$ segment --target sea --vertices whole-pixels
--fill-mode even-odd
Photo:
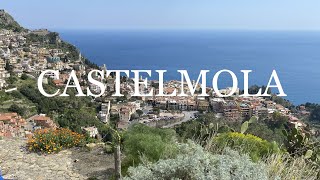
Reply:
[[[210,70],[207,76],[207,86],[211,85],[214,74],[220,70],[225,69],[233,71],[238,78],[239,88],[243,88],[243,73],[239,70],[253,70],[249,75],[249,85],[253,85],[266,86],[273,70],[276,70],[282,86],[287,96],[285,98],[297,105],[308,102],[320,103],[320,57],[320,32],[312,31],[234,31],[228,30],[224,31],[210,30],[58,30],[62,39],[72,43],[80,49],[82,55],[98,65],[106,64],[108,69],[118,70],[167,70],[164,77],[167,80],[175,79],[180,80],[180,75],[176,70],[187,70],[191,78],[196,80],[199,74],[200,70]],[[226,73],[222,73],[218,82],[220,88],[232,86],[232,78]],[[153,71],[150,79],[157,79],[158,77],[155,71]],[[277,89],[273,87],[272,92],[277,93]]]

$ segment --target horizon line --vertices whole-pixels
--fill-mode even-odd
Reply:
[[[320,32],[320,29],[258,29],[260,28],[255,29],[237,28],[28,28],[31,30],[44,29],[48,29],[49,31],[53,30],[54,31],[61,30],[66,31],[64,30],[70,31],[76,30],[79,31],[259,31],[264,32],[262,31],[269,32],[316,32]]]

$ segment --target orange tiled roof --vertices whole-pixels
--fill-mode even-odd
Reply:
[[[8,116],[13,117],[18,116],[18,114],[13,112],[11,113],[4,113],[0,114],[0,116],[3,115],[4,116]]]
[[[0,115],[0,121],[5,121],[9,120],[10,122],[11,118],[10,116],[6,116]]]
[[[32,118],[33,120],[38,121],[43,121],[50,120],[50,117],[42,116],[36,116]]]

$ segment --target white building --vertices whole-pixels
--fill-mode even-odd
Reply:
[[[88,133],[90,137],[95,138],[99,135],[98,129],[94,126],[92,127],[82,127],[82,130],[86,133]]]
[[[102,103],[101,107],[101,111],[99,112],[98,116],[101,122],[102,121],[104,123],[109,123],[110,119],[110,113],[111,105],[110,101],[107,103]]]

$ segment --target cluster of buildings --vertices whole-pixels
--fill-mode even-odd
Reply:
[[[46,29],[41,29],[32,31],[14,32],[12,30],[0,29],[0,90],[5,90],[7,93],[8,85],[9,85],[7,81],[12,74],[20,78],[24,72],[30,77],[36,78],[41,72],[47,69],[59,70],[61,73],[57,79],[53,74],[47,74],[42,83],[48,83],[48,79],[53,79],[53,83],[57,86],[64,86],[69,77],[69,72],[74,69],[79,77],[85,74],[87,69],[83,61],[84,60],[80,52],[77,59],[70,60],[69,57],[70,52],[57,48],[45,48],[42,43],[49,43],[47,42],[28,41],[27,36],[30,35],[47,36],[50,32]],[[57,126],[51,118],[42,114],[33,116],[25,120],[16,114],[5,113],[0,115],[0,136],[12,137],[25,136],[37,129],[44,128],[56,128]],[[99,118],[104,122],[107,123],[110,117],[108,113],[110,110],[110,102],[108,107],[103,105]],[[90,89],[95,92],[99,92],[99,89],[93,85],[90,85]],[[80,78],[80,83],[85,84],[86,82],[84,79]],[[57,37],[56,42],[62,41]]]
[[[56,125],[51,118],[43,114],[37,115],[31,117],[26,120],[20,116],[16,113],[0,113],[0,137],[28,137],[32,135],[32,132],[38,129],[46,128],[50,128],[54,129],[58,127]]]
[[[24,119],[16,113],[1,113],[0,116],[0,137],[20,137],[24,134],[24,130],[23,129],[26,124],[26,123],[25,119]]]
[[[101,104],[101,109],[97,115],[101,122],[109,124],[111,115],[119,116],[119,120],[117,124],[117,128],[125,128],[129,125],[131,117],[135,114],[138,109],[141,109],[140,104],[143,103],[161,109],[179,111],[212,111],[232,121],[237,121],[249,118],[252,116],[265,117],[269,116],[276,111],[284,115],[289,117],[290,122],[304,126],[304,124],[291,114],[289,110],[281,105],[269,100],[259,97],[240,97],[238,88],[233,97],[223,98],[218,97],[211,88],[204,89],[210,96],[206,97],[200,96],[202,91],[200,83],[195,88],[195,94],[192,96],[156,96],[159,92],[159,82],[155,81],[149,81],[147,86],[139,86],[140,92],[147,95],[152,89],[153,95],[146,97],[133,97],[134,80],[126,78],[120,85],[121,94],[125,94],[125,103],[115,99]],[[82,88],[85,90],[87,85],[95,94],[100,92],[99,87],[93,84],[87,84],[85,79],[81,78],[91,69],[83,63],[83,59],[80,53],[78,59],[71,61],[67,58],[70,52],[57,48],[45,48],[38,42],[27,42],[27,36],[31,33],[42,36],[48,35],[50,33],[47,29],[42,29],[26,32],[14,32],[9,30],[1,29],[0,32],[0,89],[7,87],[6,79],[10,77],[10,73],[20,76],[24,73],[28,73],[32,77],[36,77],[43,71],[47,69],[60,70],[59,79],[52,74],[47,74],[44,83],[48,83],[48,78],[53,78],[52,82],[57,86],[65,86],[71,70],[75,70],[78,76]],[[17,115],[0,115],[0,135],[15,136],[19,134],[16,129],[24,129],[26,121],[24,121]],[[177,95],[183,90],[186,94],[190,94],[188,84],[186,83],[181,85],[180,81],[171,80],[164,83],[164,94],[169,95],[176,91]],[[33,128],[57,128],[50,118],[43,115],[37,115],[28,119],[29,125],[31,122]],[[112,77],[108,77],[109,79],[105,80],[106,90],[103,97],[110,97],[109,93],[115,91],[115,84]],[[229,88],[219,90],[221,94],[229,94],[232,89]],[[103,78],[96,75],[95,79]],[[106,70],[106,65],[100,68]],[[194,80],[191,85],[196,85]],[[91,128],[91,132],[96,130]],[[59,38],[55,41],[61,41]],[[10,66],[10,72],[7,70]]]
[[[71,62],[68,58],[69,53],[61,49],[55,48],[52,49],[43,47],[39,42],[27,42],[26,36],[29,34],[45,35],[51,32],[45,29],[26,32],[14,32],[10,30],[1,29],[0,32],[0,89],[6,88],[7,84],[5,79],[9,77],[10,73],[4,67],[10,67],[10,72],[20,77],[23,73],[27,73],[32,76],[37,77],[40,73],[46,69],[50,69],[63,71],[67,71],[76,70],[78,74],[85,74],[85,66],[82,61],[83,59],[80,53],[79,55],[79,59]]]
[[[143,86],[140,86],[140,92],[146,94],[153,90],[153,95],[144,97],[137,97],[130,103],[120,103],[115,101],[111,106],[110,101],[107,105],[103,103],[99,116],[102,122],[109,123],[106,117],[110,117],[110,114],[117,115],[119,116],[118,128],[123,128],[127,127],[132,114],[134,114],[137,109],[140,109],[132,105],[132,103],[140,102],[156,108],[164,110],[183,111],[192,111],[215,112],[220,117],[224,117],[230,121],[241,121],[245,119],[248,119],[253,116],[260,117],[272,117],[273,112],[278,112],[282,115],[288,117],[289,123],[299,125],[297,126],[305,127],[306,125],[292,114],[289,109],[266,98],[260,97],[243,97],[239,96],[240,92],[238,88],[233,96],[225,98],[218,97],[211,88],[207,88],[206,91],[211,96],[200,96],[201,90],[201,83],[196,87],[194,96],[156,96],[158,90],[157,85],[158,81],[149,81],[147,87]],[[178,94],[183,89],[186,94],[190,93],[186,83],[183,88],[181,88],[181,81],[172,80],[164,83],[164,94],[172,94],[175,90]],[[121,83],[121,93],[126,94],[127,101],[131,101],[133,92],[134,84],[133,79],[127,79],[126,81]],[[220,94],[229,94],[232,88],[220,89]],[[114,83],[107,83],[106,85],[110,89],[114,89]],[[153,119],[160,119],[155,115]],[[105,96],[109,96],[109,94],[105,94]]]
[[[30,124],[32,128],[33,129],[29,129],[30,131],[34,131],[34,130],[46,128],[55,129],[57,128],[57,126],[52,119],[44,114],[38,114],[40,115],[35,115],[27,119],[27,120]]]
[[[98,113],[97,116],[100,120],[102,122],[106,124],[110,123],[110,117],[113,116],[118,117],[117,127],[121,129],[123,129],[127,128],[133,114],[135,114],[137,110],[141,109],[140,104],[138,101],[125,103],[116,103],[111,106],[111,102],[109,101],[106,103],[101,103],[101,109]]]
[[[27,36],[31,34],[42,35],[46,35],[50,33],[47,29],[43,29],[25,32],[13,32],[12,30],[0,29],[0,90],[4,90],[8,89],[8,84],[7,80],[12,74],[20,78],[23,73],[27,73],[29,77],[33,77],[36,78],[43,70],[50,69],[69,71],[76,68],[77,73],[84,73],[85,67],[82,62],[82,58],[79,54],[79,60],[71,62],[67,59],[69,52],[66,52],[60,49],[56,49],[44,48],[40,42],[27,42]],[[31,117],[26,120],[15,113],[0,113],[0,136],[11,137],[24,137],[30,135],[34,130],[42,128],[55,128],[57,127],[53,120],[44,115],[36,115]],[[62,74],[62,80],[67,77]],[[59,85],[63,85],[62,81]],[[50,75],[45,79],[50,78]]]
[[[122,129],[123,129],[127,128],[130,122],[132,115],[135,114],[137,110],[141,109],[140,107],[140,103],[138,102],[129,102],[127,103],[123,103],[117,104],[113,106],[112,107],[110,113],[119,117],[119,121],[117,123],[117,128]]]

